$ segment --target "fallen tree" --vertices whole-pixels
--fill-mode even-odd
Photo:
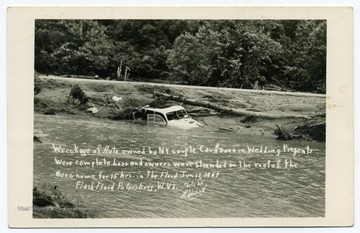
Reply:
[[[316,119],[316,121],[314,122],[308,122],[307,124],[300,126],[296,127],[295,130],[297,132],[308,135],[310,137],[315,140],[320,141],[325,141],[326,139],[326,121],[320,119]]]
[[[86,94],[81,88],[78,84],[77,84],[73,86],[71,90],[68,98],[67,103],[69,103],[72,98],[72,102],[74,103],[76,99],[81,103],[78,105],[83,105],[88,104],[92,106],[92,108],[86,110],[93,112],[91,113],[96,113],[100,111],[94,106],[94,105],[90,99]]]
[[[309,119],[315,116],[313,116],[293,114],[278,114],[268,113],[249,111],[241,109],[236,109],[228,107],[222,106],[217,105],[209,102],[203,101],[192,100],[182,96],[177,96],[159,92],[154,90],[153,95],[155,97],[160,97],[190,105],[202,107],[212,109],[222,113],[234,115],[249,116],[254,116],[258,117],[278,119],[283,118],[302,118]]]
[[[278,140],[284,140],[286,141],[291,140],[295,138],[303,138],[303,136],[301,135],[295,135],[290,133],[277,124],[275,124],[277,128],[278,129],[275,129],[274,133],[277,137]]]

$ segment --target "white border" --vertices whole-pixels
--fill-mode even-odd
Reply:
[[[192,1],[188,0],[178,1],[139,1],[134,0],[130,1],[126,1],[104,0],[105,1],[91,0],[84,1],[78,0],[55,0],[51,1],[37,0],[28,1],[24,0],[10,1],[4,0],[0,2],[0,102],[0,152],[3,159],[0,168],[0,185],[3,189],[0,195],[1,197],[0,207],[1,212],[0,219],[0,232],[16,232],[20,231],[31,232],[37,232],[41,231],[48,232],[81,232],[85,229],[9,229],[7,226],[7,200],[6,193],[7,181],[6,126],[6,64],[6,8],[9,6],[353,6],[355,15],[354,19],[355,29],[355,57],[354,64],[360,64],[359,59],[359,11],[360,1],[354,0],[337,1],[333,0],[324,0],[282,1],[278,0],[238,1],[227,0],[221,1],[212,0],[208,1]],[[244,228],[240,229],[228,228],[226,230],[218,228],[202,229],[183,229],[179,228],[173,229],[121,229],[122,232],[157,232],[162,231],[181,232],[185,231],[198,232],[236,232],[241,230],[243,232],[360,232],[359,203],[360,198],[359,193],[359,179],[360,175],[359,170],[359,145],[355,143],[355,219],[355,226],[348,228],[249,228]],[[358,100],[359,96],[359,65],[355,66],[355,81],[354,85],[355,91],[355,142],[359,139],[358,135],[359,131],[358,121],[356,120],[359,116]],[[102,232],[104,229],[86,229],[86,231],[93,232]],[[105,229],[108,232],[118,231],[118,229]]]

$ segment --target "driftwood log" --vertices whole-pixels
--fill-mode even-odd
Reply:
[[[295,135],[290,133],[277,124],[276,125],[277,129],[275,129],[274,133],[277,137],[278,140],[284,140],[286,141],[291,140],[295,138],[303,138],[303,136],[301,135]]]
[[[153,93],[154,97],[161,97],[165,98],[186,104],[212,109],[222,113],[234,115],[249,116],[253,116],[267,118],[279,119],[282,118],[302,118],[309,119],[313,116],[304,115],[284,114],[282,114],[264,113],[260,112],[249,111],[241,109],[236,109],[217,105],[209,102],[192,100],[182,96],[177,96],[159,92],[158,91],[154,91]]]
[[[321,141],[325,141],[326,139],[326,122],[322,120],[323,121],[317,122],[307,123],[307,124],[300,126],[296,127],[295,130],[296,131],[302,134],[306,134],[307,135],[314,140]]]

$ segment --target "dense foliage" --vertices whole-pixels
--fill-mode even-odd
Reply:
[[[122,74],[127,66],[131,74],[130,79],[148,81],[161,81],[197,85],[260,89],[271,85],[290,90],[314,92],[325,92],[326,74],[326,21],[320,20],[37,20],[35,27],[35,68],[37,72],[56,74],[97,75],[104,78],[109,76],[113,79],[120,79],[117,75],[118,67],[122,66]]]

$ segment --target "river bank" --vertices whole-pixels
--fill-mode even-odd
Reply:
[[[173,105],[177,105],[181,103],[165,99],[153,98],[154,91],[175,95],[185,96],[186,98],[198,101],[203,101],[233,109],[240,109],[255,113],[266,113],[280,117],[275,118],[265,117],[233,115],[218,113],[209,109],[185,104],[183,105],[190,115],[205,126],[217,131],[229,131],[239,134],[261,135],[277,137],[273,134],[277,128],[276,124],[286,131],[293,135],[297,135],[308,140],[325,141],[325,125],[311,127],[320,122],[325,122],[326,100],[324,95],[300,93],[293,93],[216,88],[206,87],[186,87],[179,85],[164,85],[144,83],[97,80],[89,80],[39,75],[36,79],[35,91],[39,93],[34,97],[34,111],[41,114],[56,115],[64,114],[69,115],[83,115],[114,120],[130,120],[130,112],[145,105],[153,107],[165,107]],[[74,104],[67,102],[71,88],[77,83],[100,111],[96,113],[87,112],[89,106],[79,105],[76,100]],[[115,96],[121,100],[115,102],[111,99]],[[308,116],[308,118],[301,117]]]
[[[33,218],[97,218],[200,217],[303,217],[324,215],[325,171],[325,144],[321,142],[321,134],[324,139],[325,131],[303,127],[310,124],[325,121],[325,96],[301,93],[292,93],[197,87],[186,87],[178,85],[121,82],[100,80],[88,80],[41,75],[36,78],[34,104],[34,165]],[[135,162],[140,156],[107,153],[90,156],[54,154],[52,143],[63,145],[81,145],[81,148],[94,149],[99,145],[109,145],[123,150],[144,148],[144,144],[154,151],[159,147],[180,150],[180,155],[170,153],[158,155],[147,153],[139,158],[143,160],[163,163],[200,161],[207,164],[238,162],[245,163],[274,163],[274,157],[284,164],[290,157],[292,163],[301,165],[301,169],[294,169],[290,172],[286,169],[252,169],[246,170],[221,167],[214,170],[220,174],[217,178],[203,178],[205,193],[193,200],[186,197],[189,191],[184,185],[197,179],[179,177],[170,181],[179,188],[172,190],[144,191],[135,188],[143,184],[147,187],[158,187],[157,182],[169,182],[169,178],[140,178],[149,173],[150,168],[145,166],[121,166],[122,173],[137,175],[121,178],[121,182],[130,188],[122,190],[110,191],[78,189],[76,181],[88,182],[92,185],[93,179],[70,179],[59,176],[53,173],[60,170],[64,174],[76,173],[97,176],[100,172],[111,174],[119,171],[119,166],[98,167],[64,166],[54,163],[54,156],[68,160],[78,159],[86,163],[91,163],[99,159],[110,161]],[[202,124],[203,128],[185,130],[168,127],[149,127],[139,124],[134,124],[131,119],[131,111],[145,105],[161,108],[182,103],[164,98],[154,97],[155,91],[232,109],[247,111],[247,116],[218,112],[212,109],[185,104],[183,106],[193,118]],[[226,153],[222,154],[212,153],[211,148],[218,146],[231,149],[249,145],[258,148],[281,148],[285,145],[294,148],[312,147],[314,152],[311,156],[295,156],[284,153],[275,156],[271,153],[253,152],[249,154]],[[73,85],[78,85],[86,94],[99,111],[95,113],[87,111],[91,106],[85,104],[80,106],[78,100],[67,102]],[[283,142],[275,139],[274,131],[278,130],[277,125],[291,134],[302,136],[291,141]],[[151,167],[153,174],[176,174],[178,167]],[[206,167],[188,167],[180,169],[190,174],[202,174],[214,171]],[[201,148],[202,145],[210,150],[182,156],[181,148]],[[107,185],[113,185],[112,181],[96,180]],[[256,113],[275,117],[262,117],[251,115]],[[199,211],[198,203],[207,208]],[[263,189],[266,189],[267,198],[263,198]]]

